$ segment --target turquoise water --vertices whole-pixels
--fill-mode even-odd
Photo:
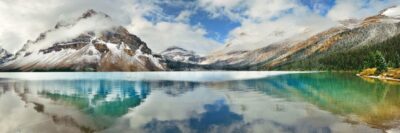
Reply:
[[[395,132],[400,130],[400,87],[398,83],[380,81],[360,78],[351,73],[337,73],[257,72],[151,72],[149,73],[0,73],[0,132],[124,132],[159,132],[163,133],[188,132],[240,132],[278,132],[298,132],[303,133],[314,132],[318,133],[343,132]]]

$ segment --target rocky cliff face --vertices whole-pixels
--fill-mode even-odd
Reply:
[[[0,48],[0,64],[1,64],[7,61],[12,55],[13,54],[11,54],[7,51],[4,49]]]
[[[17,71],[34,71],[38,70],[43,71],[55,70],[78,71],[155,71],[166,70],[165,62],[160,57],[153,55],[151,50],[147,47],[146,43],[141,40],[136,36],[129,33],[126,29],[121,26],[114,24],[108,15],[90,10],[77,19],[71,22],[59,22],[54,28],[43,33],[34,41],[28,41],[20,51],[9,61],[0,65],[0,69],[4,71],[14,70]]]

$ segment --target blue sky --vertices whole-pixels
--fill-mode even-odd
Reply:
[[[236,28],[241,26],[241,23],[237,21],[229,19],[230,18],[226,16],[216,17],[211,17],[210,13],[205,10],[196,7],[192,5],[193,1],[189,0],[188,4],[186,4],[190,6],[171,6],[171,4],[162,4],[160,5],[165,13],[169,15],[175,16],[179,15],[180,12],[184,10],[190,10],[194,12],[189,19],[189,25],[201,25],[207,32],[206,37],[217,41],[223,43],[227,38],[230,31]],[[316,14],[322,17],[326,17],[328,13],[336,4],[336,0],[295,0],[294,3],[299,4],[299,6],[303,6],[311,12]],[[379,2],[384,4],[386,3],[389,5],[391,1],[389,0],[356,0],[355,3],[362,3],[361,9],[362,8],[366,9],[371,8],[373,2]],[[290,14],[294,12],[291,8],[286,10],[281,11],[278,15],[270,17],[270,20],[273,21]]]
[[[323,16],[325,16],[328,12],[335,4],[335,0],[300,0],[300,4],[301,3],[305,6],[312,11],[317,13]]]
[[[178,16],[182,11],[186,10],[190,10],[195,13],[190,16],[188,24],[193,25],[199,25],[207,31],[206,37],[217,41],[223,43],[227,38],[230,31],[236,28],[241,26],[240,22],[233,20],[226,16],[216,17],[212,17],[210,13],[200,8],[193,6],[193,1],[187,1],[185,6],[180,5],[161,3],[163,4],[159,4],[165,14],[173,16]],[[297,0],[296,2],[310,11],[321,16],[326,16],[329,11],[335,4],[335,0]],[[279,15],[271,17],[270,20],[275,20],[280,18],[293,12],[292,8],[281,12]]]
[[[194,7],[191,3],[193,2],[187,2],[188,4],[184,6],[171,4],[166,4],[164,3],[160,4],[160,6],[165,14],[173,16],[177,16],[183,11],[188,10],[192,12],[193,12],[189,18],[188,24],[195,26],[200,26],[205,29],[208,33],[204,36],[222,43],[227,37],[228,33],[233,29],[240,26],[240,22],[230,20],[228,17],[224,16],[216,18],[210,17],[210,13],[200,8]]]

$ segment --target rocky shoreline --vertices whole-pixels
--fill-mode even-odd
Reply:
[[[383,80],[391,81],[395,81],[400,82],[400,79],[390,78],[391,77],[377,76],[363,76],[359,74],[356,74],[357,76],[365,78],[369,78]]]
[[[395,69],[390,69],[387,71],[380,74],[377,74],[376,72],[376,68],[368,68],[370,69],[366,69],[361,72],[357,74],[356,75],[360,77],[367,78],[383,80],[387,81],[391,81],[400,82],[399,73],[400,75],[400,70],[399,68]]]

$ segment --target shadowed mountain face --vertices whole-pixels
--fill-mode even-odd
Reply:
[[[4,71],[10,70],[21,71],[49,71],[53,70],[80,71],[154,71],[166,69],[162,59],[153,55],[151,50],[147,47],[146,43],[141,40],[136,36],[129,33],[126,29],[121,26],[114,24],[108,15],[91,10],[89,10],[76,20],[71,21],[59,22],[54,28],[43,33],[34,41],[28,41],[20,51],[19,50],[12,60],[0,65],[0,69]]]
[[[0,64],[6,62],[8,59],[9,58],[13,55],[11,54],[7,51],[1,48],[0,49]]]
[[[161,56],[167,60],[180,62],[191,63],[195,64],[200,62],[205,59],[204,58],[198,55],[193,51],[191,51],[178,47],[172,47],[168,48],[159,54],[163,55]]]

